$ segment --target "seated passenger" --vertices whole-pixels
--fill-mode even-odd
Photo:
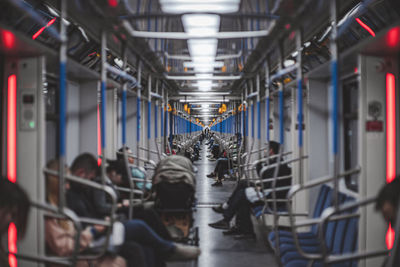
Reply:
[[[145,172],[138,167],[136,167],[130,166],[131,172],[131,177],[134,178],[145,180],[146,176]],[[128,156],[128,163],[130,164],[134,164],[134,158],[130,155],[134,155],[133,154],[132,150],[128,147],[126,147],[126,151]],[[117,155],[117,159],[121,161],[123,161],[123,156],[121,153],[123,152],[123,148],[120,148],[118,151]],[[135,182],[135,188],[142,190],[144,185],[144,182]],[[127,174],[122,176],[123,180],[126,187],[129,187],[128,177]],[[146,190],[150,191],[152,186],[151,182],[147,182],[145,186]]]
[[[189,260],[196,259],[200,253],[200,249],[196,247],[182,245],[173,243],[162,238],[149,227],[146,223],[141,220],[134,219],[122,221],[125,229],[125,241],[124,246],[128,242],[133,241],[143,246],[149,247],[154,250],[155,256],[156,259],[162,261],[167,260]],[[91,198],[91,190],[85,190],[85,192],[74,192],[74,188],[71,183],[71,189],[67,193],[67,202],[70,208],[74,210],[79,216],[86,217],[92,217],[103,218],[96,211],[94,207],[97,206],[93,202],[97,200]],[[97,159],[93,155],[86,153],[78,156],[73,162],[71,166],[71,171],[73,175],[86,179],[93,180],[98,173]]]
[[[172,239],[167,229],[162,222],[159,216],[153,208],[149,207],[144,207],[144,205],[135,205],[133,208],[133,218],[140,219],[147,223],[155,232],[163,238],[167,240],[172,240]],[[124,186],[121,181],[123,176],[126,175],[126,167],[123,161],[119,160],[114,161],[110,161],[107,170],[107,175],[113,183],[119,186]],[[121,218],[128,218],[129,214],[129,194],[125,194],[122,192],[117,195],[119,196],[118,203],[118,208],[117,213],[123,217]],[[109,208],[108,213],[109,214],[111,210]],[[104,192],[100,191],[103,194],[104,196]],[[115,192],[118,193],[118,191]]]
[[[228,159],[226,156],[226,152],[224,152],[223,157],[218,158],[217,163],[215,167],[213,172],[207,175],[208,178],[216,178],[217,180],[216,182],[211,185],[213,186],[222,186],[222,180],[224,176],[228,171],[229,163],[228,164]]]
[[[59,219],[49,216],[45,218],[45,234],[46,246],[50,252],[55,254],[61,257],[70,256],[74,251],[76,231],[72,222],[68,220]],[[93,265],[98,266],[104,266],[125,267],[126,265],[125,260],[120,257],[104,256],[99,259],[91,261],[83,260],[78,262],[76,266],[80,267]],[[48,203],[58,206],[59,196],[59,181],[58,177],[50,175],[46,175],[46,196]],[[80,241],[80,251],[87,250],[94,238],[94,232],[98,230],[102,230],[103,226],[87,226],[81,233],[79,243]],[[58,160],[53,160],[47,163],[47,168],[53,170],[58,170],[59,163]],[[65,183],[67,191],[69,188],[69,184]],[[139,252],[138,258],[141,254]]]
[[[250,212],[251,204],[246,195],[246,189],[249,185],[246,180],[241,180],[237,185],[227,202],[218,207],[213,208],[214,211],[218,213],[222,213],[224,218],[214,223],[208,225],[217,229],[228,229],[230,230],[223,233],[229,235],[233,234],[245,237],[254,237],[253,227],[250,216]],[[285,164],[281,164],[278,171],[278,176],[286,176],[291,174],[291,169]],[[279,143],[270,140],[270,149],[269,154],[271,156],[279,153]],[[263,173],[262,179],[273,178],[274,176],[275,168],[270,168]],[[291,178],[287,179],[278,181],[276,187],[281,187],[291,185]],[[235,215],[236,215],[237,226],[230,229],[230,222]],[[285,198],[288,191],[282,191],[276,194],[277,198]],[[266,182],[264,185],[264,189],[268,189],[272,186],[272,182]],[[272,164],[276,163],[277,159],[275,158],[268,163]]]
[[[3,235],[7,233],[10,223],[13,222],[18,230],[17,234],[17,238],[20,239],[24,237],[26,231],[27,223],[30,207],[30,202],[28,197],[24,190],[17,184],[10,182],[7,178],[0,177],[0,240],[2,239]],[[2,245],[0,245],[0,266],[8,266],[8,256],[4,249]]]

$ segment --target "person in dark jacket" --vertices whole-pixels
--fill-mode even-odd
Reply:
[[[227,202],[220,206],[213,208],[215,212],[223,214],[223,219],[208,225],[217,229],[223,229],[228,230],[223,234],[234,235],[238,238],[247,237],[254,237],[254,231],[250,216],[251,203],[247,199],[245,191],[249,186],[247,181],[241,180],[237,185]],[[259,169],[263,179],[274,178],[275,167],[269,168],[266,166],[277,163],[277,158],[271,160],[269,164]],[[279,165],[278,177],[287,176],[291,174],[291,169],[285,164]],[[272,141],[268,144],[270,149],[269,153],[270,157],[279,153],[280,145],[276,142]],[[291,184],[291,178],[285,179],[277,182],[276,187],[287,186]],[[230,222],[236,214],[237,227],[229,229]],[[276,194],[276,198],[285,198],[288,191],[282,191]],[[271,188],[272,184],[270,181],[263,184],[265,189]]]

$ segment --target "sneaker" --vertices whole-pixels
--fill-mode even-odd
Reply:
[[[209,161],[216,161],[217,159],[213,157],[211,157],[210,156]]]
[[[201,251],[198,247],[185,245],[175,243],[175,249],[172,255],[167,259],[170,261],[185,261],[194,260],[198,258],[201,253]]]
[[[223,213],[224,211],[223,207],[221,206],[223,205],[220,205],[216,207],[212,207],[212,210],[217,213]]]
[[[223,231],[223,235],[236,235],[234,236],[241,234],[240,230],[235,226],[232,227],[228,230],[227,231]]]
[[[210,186],[222,186],[223,185],[221,181],[217,181]]]
[[[214,223],[210,223],[209,226],[216,229],[228,230],[229,228],[229,222],[228,222],[223,219]]]
[[[205,176],[209,178],[214,178],[215,176],[215,174],[213,173],[211,173],[207,175]]]

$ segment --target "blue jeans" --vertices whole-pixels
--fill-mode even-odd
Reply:
[[[172,242],[165,240],[156,234],[146,223],[141,220],[134,219],[123,222],[125,229],[125,242],[134,241],[141,245],[149,247],[154,249],[156,255],[158,255],[163,258],[165,258],[172,254],[175,248],[175,246]]]

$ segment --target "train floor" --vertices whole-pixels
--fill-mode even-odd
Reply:
[[[208,226],[209,223],[214,222],[222,218],[220,214],[215,213],[210,207],[212,204],[224,202],[229,197],[235,186],[235,181],[224,181],[223,187],[211,187],[214,180],[206,177],[206,175],[212,172],[215,166],[216,162],[209,161],[207,157],[207,147],[203,145],[201,153],[201,160],[195,162],[195,166],[198,168],[197,179],[197,189],[196,191],[199,207],[194,214],[195,222],[195,226],[199,227],[200,242],[200,246],[202,253],[197,263],[169,263],[167,267],[187,267],[191,266],[206,267],[241,267],[246,266],[250,267],[265,266],[270,266],[272,267],[279,266],[273,253],[265,244],[265,230],[260,229],[256,223],[255,228],[257,239],[243,240],[236,240],[230,236],[224,236],[221,230],[214,229]]]

